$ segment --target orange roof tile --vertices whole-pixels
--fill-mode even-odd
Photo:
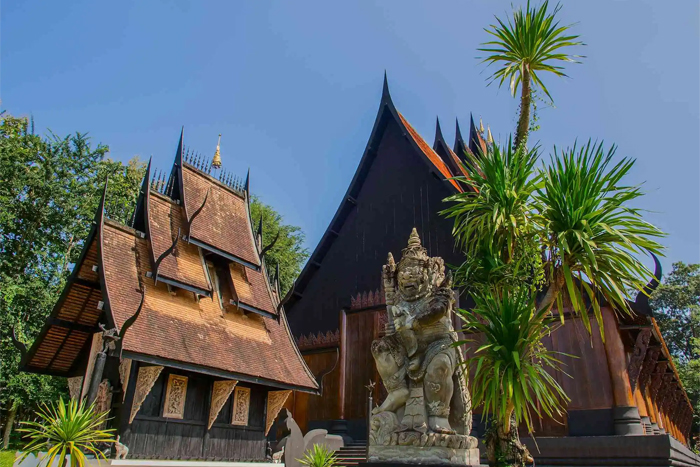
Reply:
[[[145,276],[150,267],[148,260],[148,242],[125,227],[106,221],[103,230],[102,262],[110,308],[118,329],[137,309],[141,300],[140,283],[145,287],[146,295],[143,308],[138,318],[127,332],[122,343],[124,351],[167,359],[254,377],[309,390],[316,390],[318,386],[296,348],[284,317],[279,321],[254,314],[244,314],[240,312],[222,312],[217,295],[196,301],[191,293],[179,290],[172,295],[164,284],[155,285],[152,279]]]
[[[422,151],[446,179],[451,179],[452,175],[449,169],[445,163],[436,152],[432,149],[403,116],[400,112],[398,112],[400,119],[407,129],[413,139]],[[448,180],[458,191],[462,191],[458,183],[454,180]]]
[[[149,237],[155,261],[170,248],[177,236],[179,230],[182,237],[186,234],[186,228],[182,218],[182,208],[178,205],[158,193],[151,191],[148,209],[148,219]],[[177,244],[174,251],[163,259],[159,266],[158,275],[204,290],[212,290],[205,273],[201,256],[197,247],[180,239]]]
[[[189,234],[193,238],[255,266],[260,266],[260,259],[254,241],[252,228],[248,212],[247,201],[241,196],[236,194],[213,179],[192,168],[187,164],[183,164],[182,170],[185,212],[191,217],[202,204],[209,189],[209,195],[202,211],[193,219]]]

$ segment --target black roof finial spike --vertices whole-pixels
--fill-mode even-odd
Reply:
[[[250,168],[248,168],[248,169],[245,181],[245,191],[246,195],[249,195],[250,191]]]
[[[181,129],[181,133],[176,154],[176,158],[175,165],[179,166],[180,168],[182,165],[183,160],[184,144],[184,124]]]
[[[436,123],[435,138],[433,148],[434,148],[434,150],[438,143],[438,141],[444,140],[441,130],[439,119],[440,118],[436,116]]]
[[[382,96],[382,100],[384,101],[391,102],[391,98],[389,90],[387,74],[386,70],[385,69],[384,76],[383,85]]]

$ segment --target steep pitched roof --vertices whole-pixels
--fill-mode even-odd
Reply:
[[[260,268],[261,263],[255,242],[248,207],[247,192],[238,193],[208,175],[184,162],[181,170],[183,197],[183,203],[187,217],[192,220],[189,229],[188,240],[208,249],[212,249],[219,253],[254,269]]]
[[[171,280],[173,285],[184,286],[189,286],[207,295],[211,295],[211,285],[206,274],[201,256],[196,246],[180,240],[186,230],[186,225],[182,218],[182,208],[170,199],[159,193],[149,190],[147,197],[147,233],[151,243],[150,255],[153,265],[162,256],[158,269],[158,275],[163,280]],[[175,247],[171,253],[167,253],[176,241]]]
[[[222,313],[218,295],[197,300],[189,293],[181,290],[171,293],[164,284],[155,284],[152,278],[146,277],[151,265],[147,262],[149,243],[137,235],[132,229],[112,222],[106,222],[103,229],[102,250],[102,263],[110,312],[116,326],[119,330],[138,308],[142,295],[140,290],[145,290],[144,304],[140,315],[125,334],[122,344],[124,354],[138,360],[150,357],[173,363],[184,363],[198,367],[204,372],[208,370],[231,373],[231,377],[275,386],[314,391],[319,387],[297,350],[285,319],[265,318],[256,314]]]
[[[329,250],[355,204],[355,200],[360,192],[376,156],[376,151],[383,136],[386,126],[386,122],[390,119],[396,122],[401,130],[407,137],[414,151],[426,164],[426,169],[432,172],[445,183],[451,192],[456,192],[461,190],[457,182],[453,180],[448,180],[452,175],[445,163],[396,109],[390,95],[387,78],[385,73],[382,94],[376,119],[366,147],[352,180],[334,216],[306,264],[293,287],[288,293],[287,309],[292,313],[294,305],[301,297],[306,286],[319,268],[324,256]]]
[[[436,129],[435,140],[433,146],[434,151],[446,162],[453,176],[469,176],[463,165],[463,162],[447,144],[444,139],[440,126],[439,119],[436,118]]]

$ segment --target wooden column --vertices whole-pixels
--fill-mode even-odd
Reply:
[[[640,389],[638,385],[634,392],[635,399],[639,412],[641,420],[642,425],[644,430],[644,434],[652,434],[651,418],[647,409],[645,401]]]
[[[616,435],[640,435],[644,434],[639,413],[629,380],[627,366],[627,360],[624,345],[621,339],[616,319],[612,310],[606,307],[601,310],[603,315],[605,342],[605,349],[612,387],[614,404],[613,411],[614,431]]]
[[[339,368],[340,372],[339,377],[338,397],[339,411],[339,417],[341,420],[345,420],[345,408],[346,380],[347,350],[347,313],[345,309],[340,310],[339,329],[339,343],[340,349]]]

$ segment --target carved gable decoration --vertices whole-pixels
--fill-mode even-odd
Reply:
[[[84,377],[80,376],[75,377],[67,378],[67,381],[69,392],[71,399],[78,401],[80,399],[83,382],[83,378]]]
[[[128,387],[129,377],[131,369],[132,359],[124,359],[120,360],[119,369],[119,374],[121,386],[122,394],[122,401],[125,401],[126,394]]]
[[[279,412],[285,403],[292,391],[290,390],[284,390],[282,391],[272,391],[268,392],[266,415],[266,421],[265,436],[267,436]]]
[[[248,425],[249,412],[250,406],[250,397],[251,389],[244,387],[236,387],[235,389],[233,402],[232,419],[231,423],[234,425],[244,426]]]
[[[184,376],[174,374],[170,374],[168,380],[163,411],[163,418],[170,418],[183,419],[187,389],[188,378]]]
[[[211,429],[212,426],[218,415],[236,386],[237,381],[233,380],[223,380],[213,382],[211,405],[207,429]]]
[[[139,368],[135,391],[129,422],[132,423],[137,413],[163,369],[163,366],[143,366]]]

